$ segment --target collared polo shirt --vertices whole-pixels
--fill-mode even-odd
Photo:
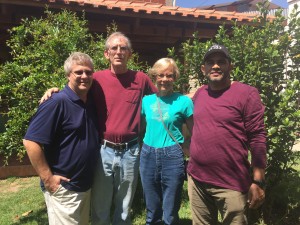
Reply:
[[[93,174],[98,156],[98,144],[97,119],[96,112],[90,95],[86,104],[66,85],[64,89],[58,93],[52,95],[50,99],[41,104],[31,121],[24,139],[33,141],[42,144],[44,148],[44,154],[52,172],[55,174],[64,176],[70,179],[70,182],[61,182],[66,189],[79,192],[86,191],[91,188],[92,182]]]

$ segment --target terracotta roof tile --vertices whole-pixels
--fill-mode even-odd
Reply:
[[[82,6],[98,7],[116,10],[125,11],[129,11],[138,13],[142,13],[152,15],[163,15],[200,18],[227,21],[231,20],[244,21],[251,21],[255,18],[255,14],[246,14],[233,12],[223,11],[210,10],[206,10],[195,8],[188,8],[167,6],[157,3],[152,3],[134,0],[43,0],[52,4],[70,4]],[[34,0],[37,1],[42,1],[40,0]]]

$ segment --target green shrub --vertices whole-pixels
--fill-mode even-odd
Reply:
[[[63,67],[64,62],[71,52],[78,51],[84,52],[88,54],[93,58],[96,70],[108,68],[108,62],[103,55],[105,42],[103,35],[93,35],[88,32],[88,23],[84,18],[84,12],[82,17],[78,17],[75,13],[67,11],[56,13],[46,10],[45,13],[45,18],[39,19],[35,18],[31,19],[23,19],[20,26],[15,27],[10,30],[10,38],[7,43],[11,50],[12,60],[0,66],[0,101],[1,107],[7,109],[1,112],[3,118],[9,118],[5,125],[5,132],[0,134],[0,155],[4,156],[6,160],[11,156],[16,156],[21,160],[25,154],[25,150],[22,144],[22,138],[25,133],[30,119],[36,110],[39,101],[44,92],[51,87],[58,87],[63,88],[67,81],[64,74]],[[128,66],[133,69],[143,69],[142,64],[138,62],[138,55],[134,54]],[[112,26],[107,28],[109,34],[116,30],[116,26],[113,23]]]

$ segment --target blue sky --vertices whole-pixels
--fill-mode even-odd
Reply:
[[[193,8],[193,7],[209,5],[225,3],[229,2],[233,2],[236,0],[176,0],[176,5],[182,7]],[[288,7],[287,0],[271,0],[271,2],[280,6],[284,8],[286,8]]]

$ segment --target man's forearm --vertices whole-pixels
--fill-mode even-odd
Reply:
[[[265,169],[260,168],[256,167],[253,167],[253,180],[259,180],[257,181],[265,180]]]
[[[23,140],[23,143],[27,151],[27,153],[32,165],[42,180],[42,181],[46,181],[53,175],[49,166],[47,162],[41,145],[35,142],[27,140]]]

